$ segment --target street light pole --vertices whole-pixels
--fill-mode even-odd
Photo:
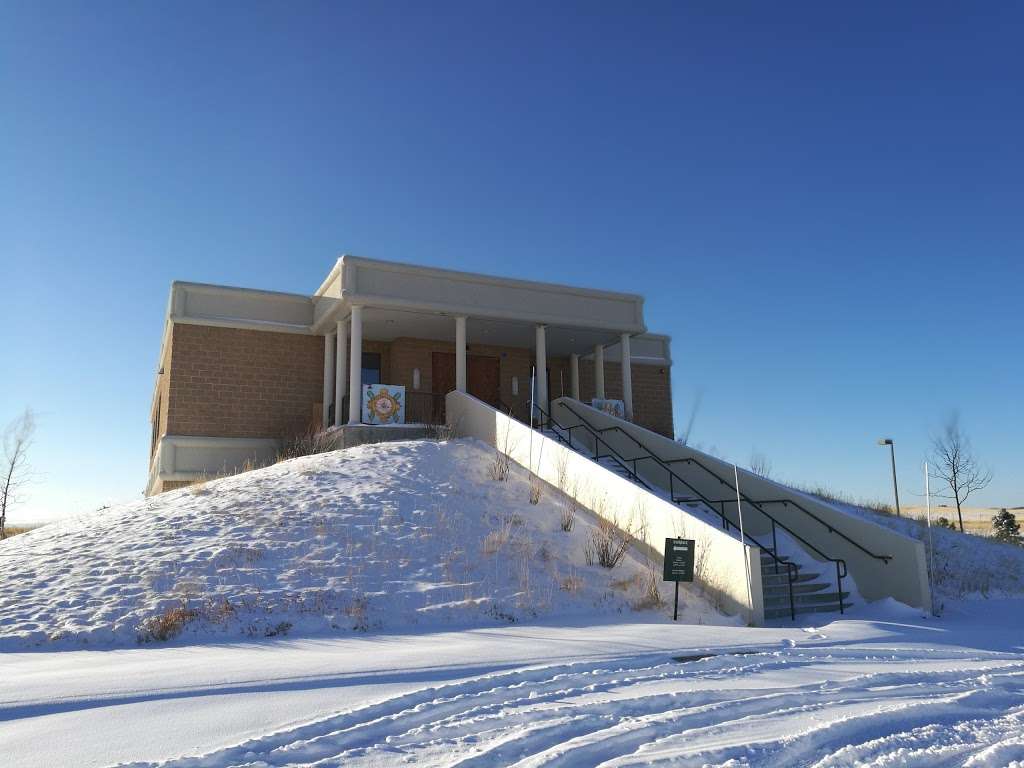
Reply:
[[[894,441],[889,438],[878,439],[878,444],[883,446],[887,445],[890,447],[893,485],[894,489],[895,505],[897,517],[901,516],[899,500],[894,451]]]

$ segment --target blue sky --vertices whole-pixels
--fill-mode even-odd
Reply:
[[[888,455],[874,440],[894,436],[905,498],[922,489],[919,468],[930,435],[954,407],[996,478],[980,503],[1024,505],[1021,290],[1024,285],[1024,50],[1019,41],[1024,9],[1020,4],[878,4],[542,3],[6,3],[0,8],[0,420],[6,422],[27,404],[42,414],[33,459],[40,476],[18,518],[68,514],[141,494],[146,478],[149,406],[169,282],[181,279],[310,293],[342,253],[644,293],[648,326],[673,337],[676,422],[685,423],[698,391],[703,395],[692,439],[742,464],[759,450],[783,479],[825,483],[858,496],[889,499]]]

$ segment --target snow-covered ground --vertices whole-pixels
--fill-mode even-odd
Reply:
[[[0,753],[9,768],[67,765],[270,766],[624,766],[628,765],[885,766],[1018,766],[1024,764],[1024,615],[1017,601],[952,605],[942,619],[927,618],[895,605],[875,607],[876,619],[840,620],[815,629],[723,627],[653,623],[542,623],[434,633],[362,635],[315,639],[276,638],[239,643],[2,655],[0,659]]]
[[[560,529],[563,502],[548,488],[530,505],[528,478],[515,468],[507,483],[491,479],[492,452],[477,442],[421,442],[362,447],[293,461],[71,520],[10,539],[0,546],[0,759],[3,768],[135,765],[222,768],[228,766],[569,766],[1011,766],[1024,767],[1024,550],[946,531],[935,531],[936,593],[945,610],[935,618],[890,601],[857,606],[848,616],[813,627],[748,628],[713,612],[696,591],[684,592],[684,623],[672,624],[667,607],[646,608],[643,584],[651,565],[635,552],[613,571],[586,565],[583,549],[594,522],[582,513],[569,534]],[[155,639],[160,616],[182,630],[167,642]],[[915,523],[878,516],[879,522],[922,536]]]
[[[649,565],[633,551],[615,570],[585,564],[584,550],[594,519],[580,512],[570,533],[561,529],[562,500],[548,488],[533,505],[526,471],[513,466],[507,482],[496,482],[490,475],[494,451],[476,441],[410,441],[367,446],[302,458],[60,522],[15,537],[0,545],[0,650],[125,646],[166,635],[181,624],[175,642],[284,635],[306,636],[416,627],[491,625],[554,616],[631,615],[645,603],[644,580],[652,572],[660,590],[660,564]],[[694,592],[683,597],[685,620],[726,623]]]

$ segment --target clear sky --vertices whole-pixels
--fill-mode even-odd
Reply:
[[[16,519],[49,518],[139,496],[146,480],[151,392],[170,281],[178,279],[312,293],[341,253],[643,293],[649,329],[673,336],[675,416],[680,429],[701,392],[692,439],[743,465],[761,451],[782,479],[824,483],[861,497],[890,498],[888,455],[875,439],[893,436],[907,501],[922,488],[919,470],[930,435],[954,407],[995,476],[982,504],[1024,505],[1024,308],[1024,5],[1015,3],[357,3],[6,2],[0,12],[0,423],[30,404],[41,414],[33,460],[40,477]]]

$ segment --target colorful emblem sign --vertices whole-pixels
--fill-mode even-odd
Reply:
[[[604,399],[593,399],[591,404],[593,408],[621,419],[626,419],[624,404],[624,400]]]
[[[386,424],[405,424],[405,387],[396,385],[380,384],[363,385],[362,416],[362,421],[367,424],[381,425]]]

